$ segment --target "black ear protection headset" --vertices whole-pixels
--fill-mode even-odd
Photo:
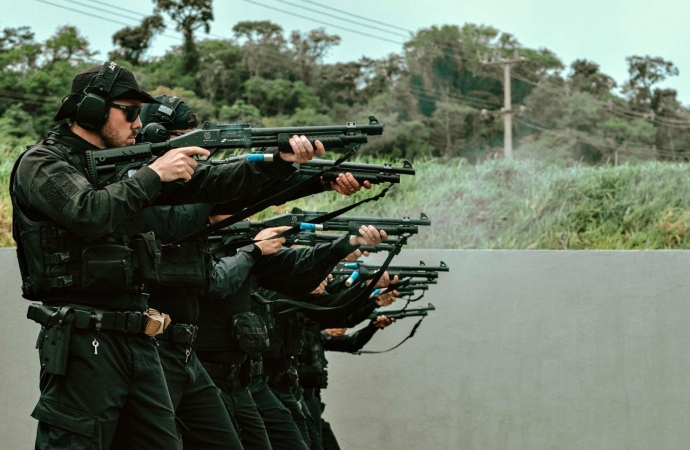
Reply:
[[[75,122],[81,127],[90,131],[96,131],[100,130],[107,120],[109,112],[109,101],[105,97],[110,97],[110,91],[121,70],[120,66],[110,60],[103,65],[97,75],[93,77],[89,84],[83,91],[84,96],[78,104],[75,116]]]
[[[169,139],[171,135],[170,130],[163,124],[172,124],[175,116],[175,109],[184,101],[178,97],[171,97],[166,95],[164,98],[156,97],[162,104],[147,104],[144,108],[156,108],[155,112],[149,114],[146,120],[148,122],[137,136],[137,142],[145,142],[156,143],[163,142]]]
[[[163,96],[167,98],[165,98],[160,100],[161,104],[159,105],[155,105],[157,108],[155,112],[149,116],[148,121],[152,123],[154,122],[163,124],[168,123],[172,123],[175,116],[175,111],[178,106],[183,103],[182,99],[178,97]]]

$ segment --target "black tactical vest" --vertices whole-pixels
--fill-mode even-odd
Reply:
[[[206,280],[207,260],[203,246],[198,243],[161,249],[161,245],[152,232],[130,234],[116,233],[94,240],[87,240],[70,232],[36,211],[29,217],[14,194],[14,181],[17,168],[24,155],[38,147],[49,150],[69,162],[74,168],[85,167],[85,160],[79,152],[70,151],[57,134],[51,134],[49,138],[29,149],[15,161],[10,182],[10,193],[13,205],[13,236],[17,245],[17,253],[22,279],[22,290],[24,298],[38,300],[45,296],[90,292],[108,294],[132,294],[157,289],[163,286],[203,287]]]
[[[132,252],[127,236],[110,236],[94,241],[79,237],[37,212],[30,217],[22,208],[14,192],[14,183],[17,167],[26,154],[37,148],[48,149],[76,166],[80,162],[66,146],[56,140],[56,136],[52,134],[49,138],[29,149],[18,158],[13,168],[10,181],[10,194],[13,206],[13,236],[17,245],[17,255],[21,272],[23,297],[32,300],[37,300],[45,295],[66,294],[73,292],[109,292],[132,293],[140,291],[142,280],[136,279]]]

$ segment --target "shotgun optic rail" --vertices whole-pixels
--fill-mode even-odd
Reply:
[[[362,144],[368,142],[368,135],[383,135],[383,125],[373,116],[369,116],[369,124],[358,124],[350,121],[344,125],[306,126],[261,128],[253,128],[248,124],[230,124],[220,125],[210,122],[204,122],[202,128],[167,141],[171,148],[185,147],[194,145],[210,149],[246,149],[266,147],[275,147],[284,152],[293,152],[288,140],[296,135],[300,136],[304,135],[314,146],[316,139],[320,141],[327,150],[348,148],[351,144]]]
[[[437,280],[439,272],[449,272],[448,267],[442,260],[439,267],[425,266],[422,260],[419,266],[388,266],[386,270],[391,279],[397,276],[399,280],[404,280],[398,286],[402,288],[410,279]],[[330,272],[335,276],[348,276],[345,285],[350,286],[358,279],[366,280],[372,278],[381,266],[366,265],[358,262],[347,262],[345,263],[340,263]]]
[[[243,221],[220,230],[214,233],[215,235],[228,236],[246,235],[267,228],[286,226],[299,226],[301,231],[344,231],[352,235],[359,235],[359,228],[363,225],[371,225],[380,230],[386,231],[388,235],[398,236],[408,234],[417,234],[420,226],[431,226],[431,221],[424,213],[420,213],[420,219],[411,219],[407,217],[399,219],[368,217],[342,216],[326,221],[320,224],[308,223],[311,221],[327,213],[323,212],[306,212],[294,209],[293,212],[280,215],[261,221]]]

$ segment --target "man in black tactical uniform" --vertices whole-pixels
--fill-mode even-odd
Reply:
[[[169,313],[172,321],[163,333],[157,337],[159,356],[178,425],[178,433],[185,449],[242,449],[241,444],[229,413],[218,391],[199,362],[194,351],[194,342],[196,337],[198,309],[197,297],[209,283],[210,260],[203,239],[177,245],[169,244],[205,226],[214,204],[191,204],[175,206],[153,206],[147,210],[151,217],[150,226],[155,235],[163,243],[161,260],[164,265],[159,271],[166,274],[166,281],[150,288],[149,306]],[[176,97],[156,96],[157,103],[150,103],[143,106],[140,119],[144,128],[156,111],[168,113],[166,123],[187,132],[197,127],[197,119],[186,104]],[[112,444],[118,448],[128,448],[132,440],[130,431],[138,425],[127,419],[119,421],[117,437]],[[162,138],[169,138],[167,129]],[[163,121],[161,117],[156,117],[157,121]]]
[[[200,293],[200,287],[214,286],[222,291],[221,297],[229,295],[232,290],[229,286],[235,283],[236,271],[226,272],[227,263],[214,265],[213,273],[207,283],[203,283],[203,274],[212,265],[204,259],[205,240],[196,240],[185,244],[176,251],[182,258],[179,263],[183,263],[187,273],[169,285],[152,291],[149,303],[153,308],[166,308],[175,321],[159,339],[159,354],[177,419],[182,424],[181,433],[185,448],[224,448],[223,443],[230,448],[230,440],[226,435],[230,420],[219,398],[217,390],[200,364],[195,350],[197,331],[196,323],[199,310],[196,295]],[[138,137],[140,141],[160,141],[178,136],[191,131],[198,125],[198,118],[183,100],[176,96],[160,95],[156,97],[160,104],[148,104],[143,107],[141,114],[143,129]],[[226,402],[242,430],[242,442],[245,448],[270,448],[262,420],[246,388],[237,385],[232,392],[232,396],[226,394]],[[169,223],[171,214],[183,215],[187,220],[177,221],[179,225],[174,233],[183,236],[205,225],[211,211],[216,205],[201,204],[154,208],[161,214],[160,222]],[[275,239],[256,243],[261,255],[269,255],[279,250],[284,239]],[[245,197],[216,207],[226,212],[234,212],[250,200]],[[175,240],[175,235],[171,235],[169,230],[156,227],[155,232],[164,244]],[[349,180],[343,175],[340,183],[354,182],[348,186],[335,186],[342,189],[352,187],[356,192],[360,188],[354,179]],[[285,229],[269,229],[262,232],[256,238],[261,240]],[[242,299],[231,297],[234,309],[239,309]],[[201,285],[189,276],[195,274],[201,275]],[[205,363],[215,375],[218,370],[216,365]],[[294,270],[290,266],[282,270]],[[246,252],[240,252],[236,259]],[[122,426],[131,427],[131,423]]]
[[[321,450],[321,406],[318,390],[326,385],[326,362],[322,343],[321,329],[327,326],[336,326],[346,321],[357,320],[353,325],[363,320],[357,318],[364,309],[367,315],[377,306],[388,305],[394,301],[398,291],[391,290],[371,298],[360,296],[365,284],[348,288],[342,283],[329,283],[333,279],[329,276],[308,296],[297,297],[299,300],[308,302],[319,307],[312,309],[302,309],[289,314],[280,313],[276,328],[279,332],[271,333],[271,347],[273,351],[266,352],[263,356],[270,389],[291,412],[294,421],[311,450]],[[383,287],[398,281],[396,276],[391,281],[385,271],[376,286]],[[357,250],[345,256],[345,260],[356,260],[361,253]],[[281,305],[274,309],[280,312]]]
[[[310,421],[314,419],[302,398],[302,389],[299,383],[299,357],[304,347],[304,326],[306,318],[319,317],[324,320],[338,323],[354,308],[358,310],[363,302],[368,303],[367,297],[362,297],[364,283],[332,296],[322,296],[326,284],[324,280],[339,260],[334,260],[329,264],[321,264],[318,271],[311,271],[314,277],[322,276],[314,279],[310,285],[312,289],[288,290],[276,283],[261,286],[272,290],[260,289],[261,294],[267,298],[277,300],[272,308],[273,316],[273,329],[270,334],[270,348],[262,354],[264,371],[263,376],[252,382],[251,391],[260,409],[263,404],[270,405],[277,399],[290,414],[292,428],[297,429],[306,449],[320,448],[320,436],[314,427],[309,427]],[[299,308],[281,300],[286,298],[291,301],[296,300],[309,303],[315,308]],[[376,286],[386,287],[391,280],[385,272]],[[333,254],[333,257],[344,258],[359,250],[351,249],[352,251]],[[284,427],[279,430],[285,435],[289,429]]]
[[[132,73],[111,62],[85,70],[73,79],[71,94],[64,101],[54,120],[71,119],[55,128],[47,138],[20,156],[13,169],[10,191],[13,203],[13,230],[22,277],[23,297],[44,303],[29,307],[29,317],[43,325],[38,344],[41,367],[41,397],[32,415],[38,422],[36,449],[109,449],[119,421],[130,421],[131,448],[180,448],[174,414],[153,337],[162,331],[169,318],[148,308],[148,287],[161,284],[161,249],[150,225],[157,216],[150,207],[155,204],[216,203],[254,192],[258,187],[269,186],[295,172],[291,162],[307,162],[315,153],[306,138],[293,138],[295,154],[276,153],[275,163],[257,166],[241,163],[215,168],[198,166],[192,156],[210,154],[199,146],[171,150],[130,176],[101,187],[87,177],[87,151],[134,144],[136,131],[142,126],[138,116],[142,103],[156,101],[140,89]],[[170,183],[181,179],[181,186]]]
[[[276,398],[265,400],[263,396],[254,404],[248,390],[252,376],[261,377],[256,357],[268,347],[265,322],[253,313],[250,297],[252,285],[268,287],[287,294],[309,292],[341,258],[363,244],[377,245],[386,235],[372,227],[360,227],[360,236],[346,236],[331,244],[320,244],[313,248],[285,249],[278,245],[285,239],[257,242],[255,250],[238,252],[236,256],[222,258],[216,269],[219,275],[209,296],[200,303],[199,336],[197,343],[197,353],[204,366],[222,392],[238,422],[250,434],[242,436],[245,448],[303,449],[307,448],[301,435],[289,418],[289,414]],[[255,239],[265,239],[288,228],[264,229]],[[252,420],[252,415],[258,418],[257,407],[264,419],[265,429]],[[256,341],[260,328],[263,336],[262,341]],[[249,333],[244,332],[248,324],[252,325]],[[255,356],[252,361],[247,356]],[[265,439],[267,433],[270,443]]]

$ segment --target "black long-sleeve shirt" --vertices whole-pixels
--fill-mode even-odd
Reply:
[[[276,289],[285,295],[308,292],[316,288],[338,261],[357,248],[349,245],[349,236],[329,244],[320,244],[312,248],[282,249],[274,255],[262,256],[255,260],[249,253],[241,251],[234,256],[223,258],[215,267],[214,287],[211,293],[200,301],[199,328],[197,340],[195,344],[200,360],[222,364],[234,364],[243,362],[247,355],[234,345],[234,338],[232,334],[232,315],[242,312],[247,312],[252,309],[251,292],[253,288],[259,285]]]
[[[332,337],[322,332],[324,349],[328,351],[333,351],[354,353],[362,349],[371,339],[378,330],[379,329],[370,322],[367,326],[351,334],[342,336]]]
[[[39,221],[51,221],[71,232],[65,239],[88,241],[113,236],[126,236],[151,231],[157,212],[148,208],[159,203],[174,205],[197,203],[217,204],[230,197],[237,197],[245,193],[252,194],[286,178],[296,170],[294,166],[281,160],[266,164],[239,163],[220,166],[198,166],[189,182],[176,186],[169,195],[159,196],[164,184],[153,170],[145,166],[136,171],[131,178],[115,182],[101,189],[93,187],[86,176],[87,161],[85,152],[92,149],[96,154],[98,149],[72,132],[66,124],[61,124],[50,137],[61,144],[45,143],[27,151],[18,164],[15,179],[11,188],[18,205],[28,218]],[[145,306],[143,296],[123,295],[117,292],[104,292],[98,296],[72,288],[70,292],[59,292],[51,295],[41,294],[40,300],[58,302],[71,302],[117,310],[142,310]],[[162,235],[167,231],[173,236],[174,230],[165,228],[171,224],[161,223],[157,228]]]

